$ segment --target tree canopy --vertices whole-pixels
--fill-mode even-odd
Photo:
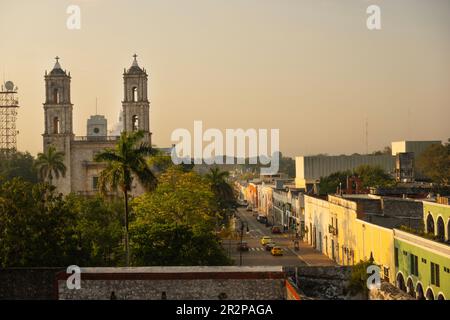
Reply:
[[[440,144],[434,144],[430,146],[418,157],[417,162],[417,168],[421,174],[425,175],[429,179],[434,182],[440,185],[448,185],[450,181],[450,138],[448,142],[444,145]]]

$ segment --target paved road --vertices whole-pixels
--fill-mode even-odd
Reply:
[[[244,232],[243,241],[247,242],[249,246],[249,252],[242,252],[242,265],[247,266],[288,266],[311,265],[334,265],[334,262],[312,248],[306,243],[300,242],[300,251],[295,251],[293,247],[293,239],[291,234],[279,234],[275,235],[271,234],[271,229],[266,227],[264,224],[258,222],[252,212],[248,212],[243,208],[239,208],[238,213],[239,219],[246,222],[249,228],[249,233],[245,228]],[[261,236],[271,236],[274,241],[278,246],[282,247],[284,252],[283,256],[272,256],[260,243]],[[230,257],[234,260],[236,265],[240,265],[240,253],[237,249],[237,245],[241,240],[224,240],[223,245]],[[237,227],[241,227],[238,219]]]

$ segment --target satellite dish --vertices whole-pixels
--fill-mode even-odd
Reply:
[[[6,81],[5,83],[5,87],[7,91],[13,91],[14,89],[14,83],[11,81]]]

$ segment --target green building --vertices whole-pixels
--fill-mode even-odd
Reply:
[[[438,237],[438,241],[450,243],[450,205],[448,205],[449,201],[448,197],[438,197],[438,203],[423,201],[424,216],[424,220],[425,232],[434,234]]]
[[[396,273],[396,286],[418,299],[439,300],[446,299],[450,299],[450,246],[448,243],[432,240],[404,231],[394,229],[394,258]],[[424,210],[428,210],[432,209],[432,205],[425,207],[424,203]],[[425,218],[428,214],[428,211],[426,211]]]

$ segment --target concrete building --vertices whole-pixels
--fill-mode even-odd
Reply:
[[[43,136],[43,149],[45,153],[53,145],[57,150],[64,153],[64,163],[67,169],[65,177],[53,180],[59,192],[66,194],[73,192],[85,195],[92,195],[96,193],[99,174],[105,168],[105,164],[93,161],[94,156],[105,149],[114,147],[119,137],[107,135],[107,121],[104,116],[98,115],[91,116],[87,123],[87,136],[75,136],[73,129],[73,105],[71,101],[71,74],[62,69],[57,57],[54,67],[50,72],[45,74],[45,96],[44,110],[45,130]],[[138,65],[135,54],[133,64],[128,70],[124,70],[123,78],[124,82],[124,98],[122,103],[123,125],[125,131],[130,132],[140,130],[144,131],[145,136],[143,140],[151,146],[151,135],[149,123],[149,103],[147,95],[147,72]],[[137,194],[144,191],[136,179],[133,184],[132,193]]]
[[[415,178],[420,179],[426,178],[416,169],[416,161],[425,150],[429,147],[434,144],[440,144],[443,142],[435,140],[437,141],[400,141],[392,142],[391,145],[392,155],[396,157],[396,165],[395,172],[396,180],[402,182],[411,182],[415,180]]]
[[[390,155],[351,155],[329,156],[324,156],[302,156],[296,157],[296,175],[295,184],[297,188],[303,188],[309,191],[313,190],[314,185],[318,183],[321,177],[324,177],[336,172],[341,171],[352,170],[361,165],[368,165],[379,166],[386,172],[391,173],[394,171],[395,163],[395,158]]]
[[[430,146],[434,144],[442,144],[442,142],[437,140],[435,141],[400,141],[392,142],[391,145],[392,155],[394,156],[398,154],[399,153],[407,153],[411,152],[414,153],[416,159]]]

